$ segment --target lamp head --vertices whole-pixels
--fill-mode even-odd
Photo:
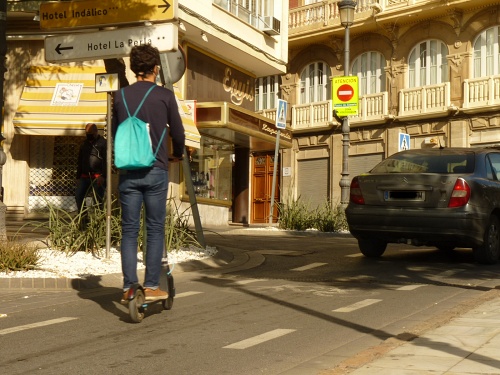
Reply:
[[[357,2],[352,0],[343,0],[337,3],[339,9],[341,22],[342,26],[347,27],[351,26],[353,24],[354,20],[354,15]]]

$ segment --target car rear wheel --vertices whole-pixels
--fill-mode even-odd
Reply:
[[[374,258],[375,257],[380,257],[385,251],[387,246],[387,242],[381,240],[373,239],[358,239],[358,245],[360,250],[362,254],[368,257]]]
[[[483,244],[473,249],[475,258],[478,263],[487,264],[495,264],[499,260],[500,252],[500,222],[498,218],[494,216],[492,216],[485,231]]]

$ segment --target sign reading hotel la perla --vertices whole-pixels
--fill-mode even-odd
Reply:
[[[122,57],[129,55],[132,47],[144,44],[149,44],[159,49],[160,52],[167,52],[176,51],[178,47],[178,28],[176,24],[168,23],[166,24],[154,25],[141,27],[123,28],[112,30],[105,30],[97,32],[55,36],[45,38],[45,60],[49,62],[62,62],[83,61],[97,59],[115,58]]]

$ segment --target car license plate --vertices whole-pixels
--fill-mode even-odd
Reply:
[[[425,192],[423,191],[384,191],[384,200],[387,201],[425,201]]]

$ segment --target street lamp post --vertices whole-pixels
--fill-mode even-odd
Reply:
[[[344,209],[347,205],[349,200],[349,191],[350,185],[348,164],[350,139],[349,130],[350,132],[349,117],[345,116],[342,123],[342,164],[341,179],[339,183],[341,190],[341,204]],[[337,3],[340,13],[341,25],[345,27],[345,44],[344,48],[345,52],[344,57],[344,75],[349,75],[349,69],[350,61],[349,54],[350,42],[349,27],[353,24],[354,18],[355,8],[357,4],[356,1],[348,0],[342,0]]]

